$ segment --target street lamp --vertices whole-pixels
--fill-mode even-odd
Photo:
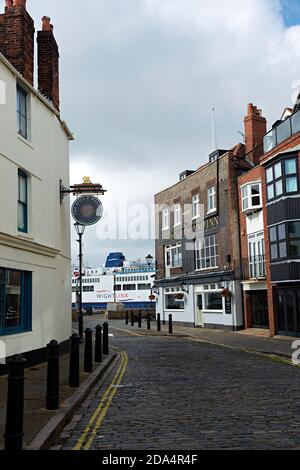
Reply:
[[[85,226],[77,222],[74,225],[76,232],[79,237],[79,240],[77,240],[79,243],[79,306],[78,325],[79,335],[83,340],[83,322],[82,301],[82,238],[85,231]]]
[[[114,288],[113,286],[114,292],[114,305],[116,302],[116,278],[117,270],[115,270],[113,271],[114,281]]]
[[[146,262],[149,267],[152,265],[153,261],[154,258],[149,254],[146,258]]]

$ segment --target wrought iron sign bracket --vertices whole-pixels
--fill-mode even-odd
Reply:
[[[64,186],[63,182],[60,178],[60,204],[62,204],[64,199],[67,195],[72,194],[75,196],[79,196],[84,194],[103,195],[107,192],[102,186],[101,184],[94,184],[90,182],[75,185],[68,187]]]

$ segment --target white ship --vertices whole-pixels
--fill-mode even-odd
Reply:
[[[82,301],[83,309],[91,308],[95,311],[100,310],[105,310],[108,303],[120,303],[124,304],[126,309],[145,309],[155,307],[155,302],[148,297],[151,295],[155,277],[155,265],[152,258],[148,257],[148,262],[144,263],[138,262],[134,262],[130,263],[125,261],[125,256],[121,253],[110,253],[106,261],[105,267],[95,268],[87,268],[83,269],[82,288]],[[72,307],[75,308],[78,302],[79,280],[79,270],[74,268],[72,279]]]

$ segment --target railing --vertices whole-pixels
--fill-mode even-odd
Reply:
[[[264,151],[265,153],[271,150],[278,145],[293,135],[300,131],[300,110],[299,110],[270,131],[265,135],[264,140]]]
[[[255,256],[247,258],[242,260],[242,264],[243,278],[244,280],[257,279],[264,279],[266,276],[266,270],[265,255],[261,255],[259,256]]]

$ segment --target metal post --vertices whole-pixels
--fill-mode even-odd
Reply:
[[[161,330],[161,317],[159,312],[157,315],[157,331],[160,332]]]
[[[60,347],[59,343],[55,340],[53,340],[47,345],[48,353],[47,381],[46,410],[57,410],[59,407],[59,367],[60,351]]]
[[[134,314],[132,310],[131,315],[131,325],[133,328],[134,324]]]
[[[92,341],[92,330],[88,327],[85,331],[85,338],[84,359],[84,372],[89,373],[93,372],[93,362]]]
[[[109,354],[109,343],[108,328],[108,324],[106,321],[103,326],[103,355],[108,356]]]
[[[82,251],[82,234],[79,234],[79,308],[78,327],[79,335],[82,340],[83,338],[83,320],[82,301],[82,256],[83,258]]]
[[[169,316],[169,334],[172,334],[173,332],[173,325],[172,320],[173,322],[173,317],[171,313]]]
[[[129,323],[129,314],[127,310],[126,312],[126,325],[130,324]]]
[[[6,451],[18,450],[22,450],[24,433],[23,432],[24,399],[24,366],[27,361],[20,355],[16,355],[7,362],[8,366],[8,388],[7,401],[6,422],[5,435],[4,433],[5,443],[4,447]]]
[[[95,362],[97,363],[101,363],[102,361],[102,327],[101,325],[97,325],[96,327],[96,331],[95,350]]]
[[[78,388],[80,384],[79,371],[79,351],[80,347],[81,339],[77,334],[73,334],[70,339],[71,341],[70,359],[69,374],[69,386],[73,388]]]
[[[138,328],[141,328],[142,326],[142,313],[140,309],[138,316]]]
[[[147,315],[147,329],[150,330],[151,328],[151,316],[149,312]]]

